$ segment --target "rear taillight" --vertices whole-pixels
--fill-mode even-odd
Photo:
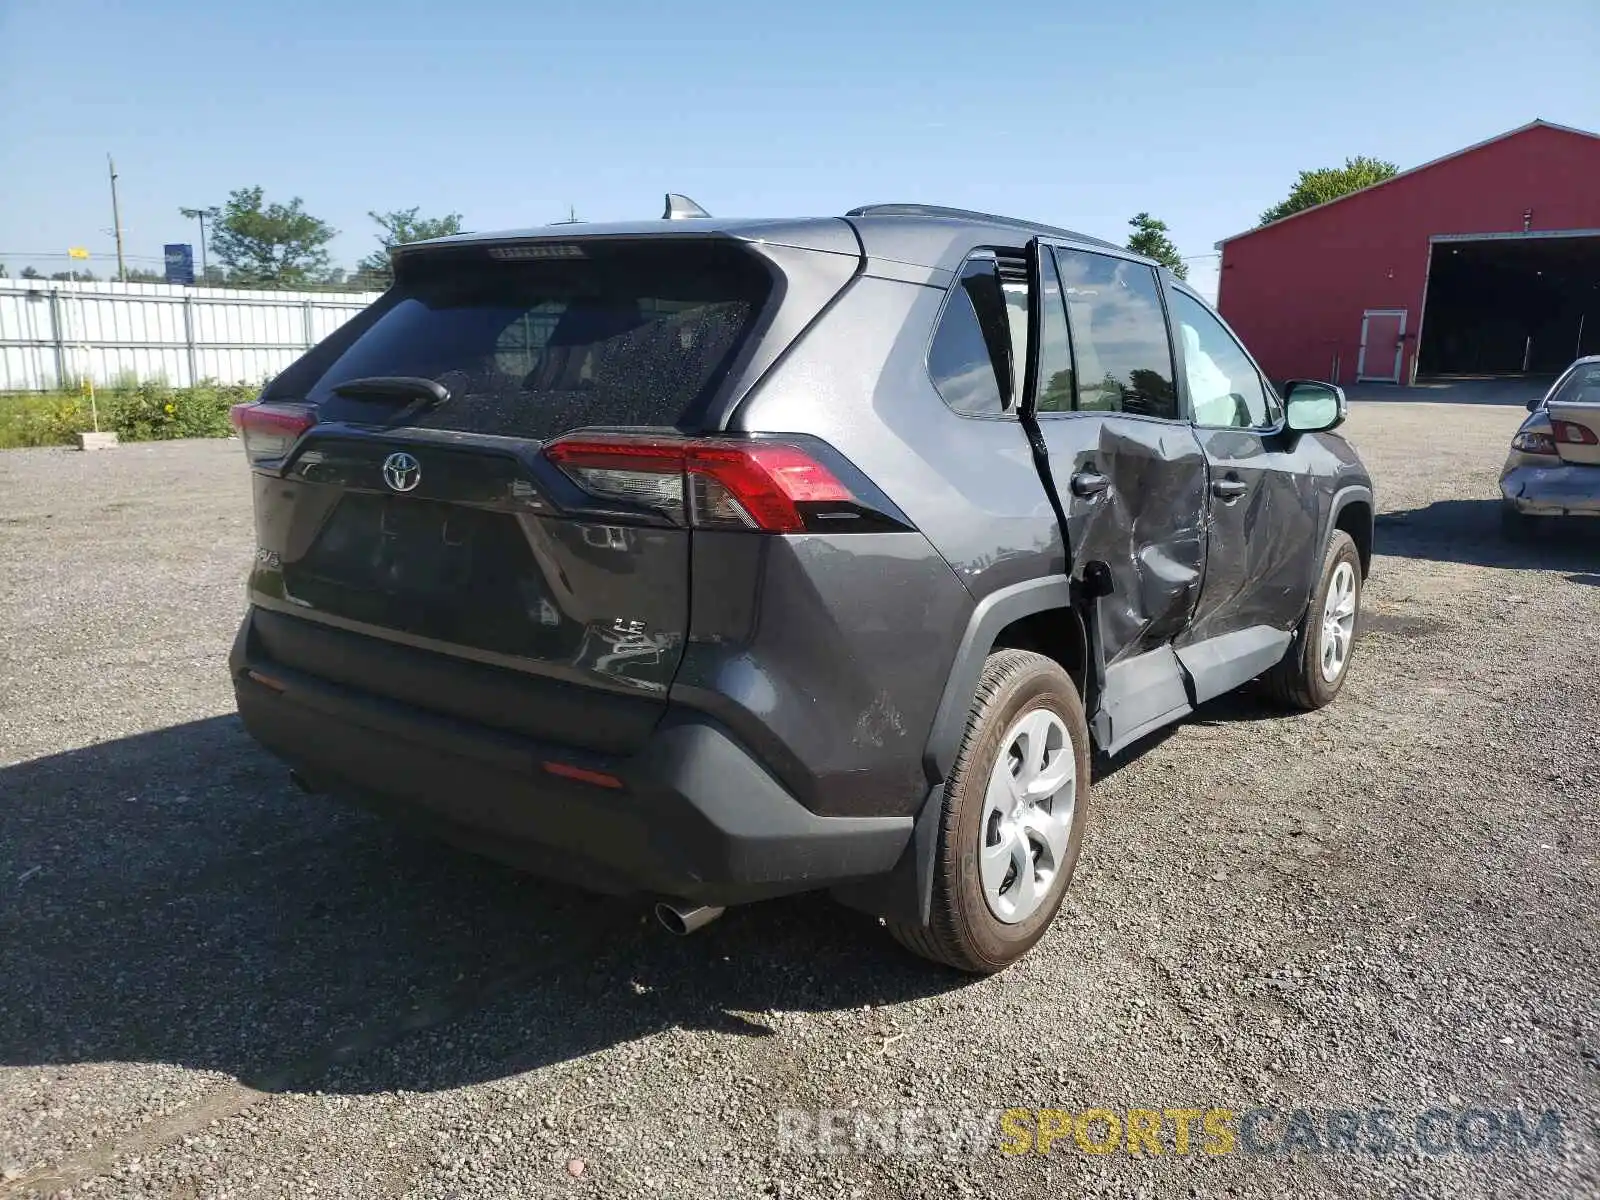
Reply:
[[[1514,436],[1511,444],[1513,449],[1527,454],[1555,456],[1558,452],[1554,438],[1549,432],[1531,430],[1520,432]]]
[[[662,511],[679,520],[684,515],[684,441],[674,438],[637,438],[593,439],[574,438],[557,441],[545,447],[543,454],[583,489],[592,494]]]
[[[247,458],[253,464],[282,458],[304,432],[316,422],[315,409],[307,405],[257,402],[232,406],[230,418],[242,441]]]
[[[1600,438],[1594,430],[1583,424],[1565,420],[1551,419],[1552,435],[1555,442],[1576,445],[1600,445]]]
[[[544,455],[588,493],[652,508],[697,527],[740,529],[776,533],[802,532],[822,521],[841,532],[847,529],[832,522],[883,515],[864,502],[825,465],[805,449],[785,442],[626,436],[578,437],[560,439],[545,447]]]

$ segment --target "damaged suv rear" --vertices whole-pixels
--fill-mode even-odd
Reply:
[[[668,921],[690,929],[726,905],[819,888],[878,916],[912,949],[970,971],[997,971],[1036,943],[1059,906],[1081,843],[1091,749],[1111,752],[1255,676],[1299,708],[1327,704],[1342,686],[1371,548],[1371,482],[1335,427],[1345,412],[1337,388],[1297,381],[1280,398],[1215,314],[1168,273],[1126,251],[1052,227],[922,206],[879,206],[831,219],[735,222],[698,219],[463,236],[401,249],[393,289],[234,413],[253,472],[258,539],[247,614],[230,662],[243,721],[307,786],[424,823],[452,841],[587,889],[656,896]]]

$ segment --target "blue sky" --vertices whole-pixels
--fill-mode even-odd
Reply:
[[[98,274],[114,266],[104,155],[117,156],[127,251],[136,263],[156,268],[163,242],[196,240],[177,208],[223,202],[231,189],[260,183],[271,200],[296,196],[339,229],[334,258],[346,267],[375,246],[367,210],[461,211],[470,230],[544,224],[568,212],[593,220],[657,215],[663,191],[684,191],[717,215],[833,214],[867,201],[922,200],[1032,217],[1121,241],[1130,215],[1146,209],[1167,221],[1183,254],[1204,255],[1284,195],[1299,170],[1365,152],[1410,166],[1536,118],[1600,129],[1600,6],[1593,0],[1542,0],[1510,7],[1484,0],[1150,3],[951,3],[946,0],[819,0],[779,7],[748,0],[409,3],[396,0],[87,3],[76,0],[0,0],[0,262],[62,270],[67,245],[88,245]],[[1191,264],[1202,287],[1214,285],[1214,258]]]

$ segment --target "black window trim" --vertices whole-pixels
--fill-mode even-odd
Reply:
[[[1179,414],[1174,417],[1162,417],[1149,414],[1077,408],[1078,378],[1076,344],[1063,284],[1062,300],[1067,322],[1069,345],[1074,375],[1074,408],[1069,411],[1038,412],[1033,408],[1035,396],[1028,396],[1029,415],[1038,420],[1114,417],[1166,425],[1190,425],[1186,387],[1180,387],[1181,360],[1175,343],[1164,283],[1169,273],[1141,255],[1115,246],[1041,237],[1035,241],[1042,247],[1049,247],[1051,251],[1064,250],[1115,258],[1149,268],[1154,276],[1165,325],[1168,349],[1174,372],[1174,392],[1179,402]],[[1036,357],[1039,348],[1035,346],[1033,352]]]
[[[1071,335],[1070,315],[1066,306],[1065,289],[1061,283],[1052,243],[1042,238],[1035,238],[1029,245],[1027,256],[1030,294],[1029,359],[1026,369],[1025,393],[1021,407],[1024,414],[1030,420],[1081,415],[1076,407],[1078,368],[1075,344]],[[1046,252],[1050,257],[1052,268],[1056,275],[1063,324],[1067,331],[1068,356],[1073,381],[1072,394],[1073,408],[1066,410],[1038,411],[1037,404],[1041,384],[1044,341],[1044,294],[1042,286],[1042,265]]]
[[[1008,382],[1002,386],[997,372],[997,384],[1000,388],[1003,407],[999,413],[984,413],[964,412],[951,405],[939,388],[931,367],[932,349],[952,299],[960,287],[963,274],[968,264],[975,260],[987,260],[995,263],[998,276],[1000,255],[1025,256],[1026,250],[1014,247],[978,246],[969,251],[954,269],[932,323],[922,358],[924,373],[944,407],[954,415],[963,419],[986,421],[1019,421],[1023,410],[1024,398],[1013,395],[1008,398],[1006,393],[1015,386]],[[1014,380],[1014,367],[1011,361],[1006,366]],[[1010,352],[1015,355],[1015,346]]]
[[[1286,409],[1271,382],[1237,334],[1216,309],[1192,288],[1167,273],[1167,288],[1196,302],[1217,321],[1256,373],[1268,405],[1268,424],[1247,426],[1225,425],[1206,425],[1193,420],[1192,398],[1189,394],[1186,365],[1182,359],[1183,350],[1180,339],[1173,337],[1175,358],[1179,365],[1184,410],[1190,414],[1189,421],[1196,429],[1213,430],[1230,430],[1255,433],[1265,438],[1281,432],[1286,425]],[[1175,323],[1169,313],[1169,337]]]

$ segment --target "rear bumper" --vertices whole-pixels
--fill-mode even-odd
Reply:
[[[1600,516],[1600,466],[1584,464],[1564,464],[1548,466],[1523,465],[1508,469],[1501,478],[1501,489],[1505,502],[1520,513],[1532,516]]]
[[[296,770],[314,791],[325,792],[425,827],[449,840],[526,870],[598,892],[656,894],[704,904],[732,904],[830,886],[891,871],[910,839],[911,817],[824,817],[803,807],[724,729],[702,718],[669,715],[639,752],[623,757],[597,756],[466,723],[318,679],[269,662],[251,663],[248,616],[229,660],[240,714],[250,734]],[[613,775],[623,784],[614,789],[551,775],[542,764],[550,761]],[[253,666],[270,685],[248,674]]]

